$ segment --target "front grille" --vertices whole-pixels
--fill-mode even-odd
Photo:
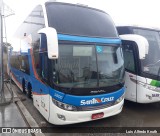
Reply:
[[[115,105],[115,101],[111,102],[110,102],[106,104],[102,104],[97,106],[85,106],[77,107],[77,110],[80,111],[90,111],[102,109],[110,107],[114,105]]]

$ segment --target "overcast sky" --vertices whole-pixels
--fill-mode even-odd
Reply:
[[[104,10],[105,11],[111,16],[116,25],[123,24],[130,24],[148,26],[155,27],[159,27],[160,29],[160,1],[158,0],[60,0],[64,2],[74,3],[78,3],[85,4],[91,7],[93,7]],[[15,14],[15,15],[6,18],[7,28],[8,41],[10,42],[12,36],[21,22],[21,21],[25,19],[25,18],[33,8],[35,5],[41,1],[46,1],[44,0],[3,0],[8,6],[14,10]]]

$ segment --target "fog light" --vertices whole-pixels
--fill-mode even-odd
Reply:
[[[57,113],[58,118],[65,121],[66,119],[64,115],[58,114]]]

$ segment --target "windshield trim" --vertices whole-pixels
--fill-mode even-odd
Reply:
[[[107,44],[121,44],[121,39],[117,38],[99,38],[95,37],[94,39],[94,37],[80,36],[70,35],[62,34],[58,34],[58,40],[67,41],[82,42],[87,42],[91,43],[89,42],[96,43],[100,43],[104,44],[102,43]]]

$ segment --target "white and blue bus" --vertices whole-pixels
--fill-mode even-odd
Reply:
[[[123,52],[124,56],[124,62],[126,71],[125,74],[125,86],[126,88],[125,99],[139,103],[146,103],[159,102],[160,100],[160,29],[154,28],[150,28],[135,26],[118,26],[117,29],[122,39]]]
[[[103,11],[96,9],[80,5],[55,2],[46,2],[45,4],[39,5],[34,9],[24,21],[16,33],[16,35],[19,39],[20,54],[11,53],[10,61],[10,65],[9,65],[13,80],[21,90],[33,99],[33,104],[45,118],[48,122],[59,125],[70,124],[89,121],[116,115],[122,111],[124,100],[124,76],[124,64],[120,38],[119,37],[116,28],[109,15]]]

